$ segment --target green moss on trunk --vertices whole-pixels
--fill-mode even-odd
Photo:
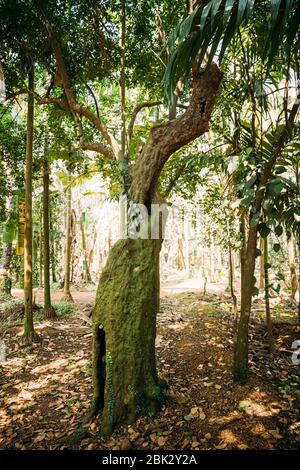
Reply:
[[[162,395],[156,370],[155,349],[156,325],[156,315],[158,310],[159,286],[159,262],[160,240],[136,240],[128,239],[118,241],[112,248],[105,268],[101,276],[98,288],[95,308],[93,314],[93,362],[94,404],[96,409],[103,408],[102,425],[102,433],[109,434],[117,424],[131,422],[141,413],[153,412],[159,407]]]

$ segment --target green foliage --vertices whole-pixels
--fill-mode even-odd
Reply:
[[[71,304],[69,303],[56,303],[54,307],[58,317],[62,317],[67,316],[73,313],[73,309]]]
[[[164,80],[169,101],[172,101],[173,91],[179,78],[183,76],[188,77],[195,60],[199,68],[210,45],[207,65],[212,61],[217,53],[220,64],[224,56],[225,52],[235,35],[246,26],[257,30],[257,47],[261,49],[261,59],[266,61],[270,66],[274,61],[281,43],[286,46],[287,55],[290,56],[291,49],[299,34],[298,28],[300,19],[298,2],[291,0],[271,0],[267,3],[263,0],[211,0],[205,4],[201,4],[189,16],[176,26],[169,40],[169,46],[173,52],[165,73]],[[267,19],[267,31],[266,28],[266,17]]]

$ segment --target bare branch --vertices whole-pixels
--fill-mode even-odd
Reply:
[[[80,148],[83,150],[88,150],[100,153],[109,159],[114,159],[114,156],[112,152],[109,148],[98,142],[99,143],[92,143],[81,140],[79,143]]]
[[[163,104],[163,102],[161,101],[155,101],[151,102],[143,102],[136,105],[133,112],[130,122],[128,126],[128,132],[127,130],[128,136],[128,143],[130,146],[130,143],[132,136],[133,129],[137,115],[143,108],[149,107],[153,107],[158,106]]]
[[[94,100],[95,105],[98,119],[100,119],[99,109],[97,100],[95,95],[91,87],[87,84],[86,85],[86,86],[90,92]]]

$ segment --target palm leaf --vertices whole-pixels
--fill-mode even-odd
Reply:
[[[220,45],[219,62],[220,64],[231,40],[242,26],[246,25],[255,9],[255,3],[261,4],[261,0],[210,0],[206,5],[198,6],[181,24],[176,27],[171,36],[169,43],[171,50],[171,56],[164,75],[165,88],[169,101],[172,101],[173,91],[179,78],[183,75],[189,75],[193,63],[196,58],[200,67],[207,48],[211,45],[208,64],[212,61]],[[263,39],[266,45],[263,58],[270,66],[273,62],[284,37],[288,49],[290,49],[299,32],[300,12],[300,4],[295,0],[269,0],[269,35]]]

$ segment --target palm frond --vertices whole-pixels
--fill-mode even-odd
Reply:
[[[246,25],[257,10],[256,7],[265,7],[265,2],[261,0],[210,0],[206,5],[197,7],[186,19],[175,28],[169,40],[169,46],[171,54],[164,76],[164,81],[166,93],[170,103],[173,98],[173,91],[179,78],[188,77],[190,73],[192,65],[196,63],[200,67],[207,52],[208,60],[206,65],[210,64],[217,53],[220,64],[231,41],[240,28]],[[255,21],[261,21],[261,26],[265,25],[267,19],[268,29],[261,41],[266,44],[262,58],[268,65],[272,64],[281,44],[285,44],[288,54],[299,36],[300,6],[298,0],[270,0],[265,14],[255,15]]]

